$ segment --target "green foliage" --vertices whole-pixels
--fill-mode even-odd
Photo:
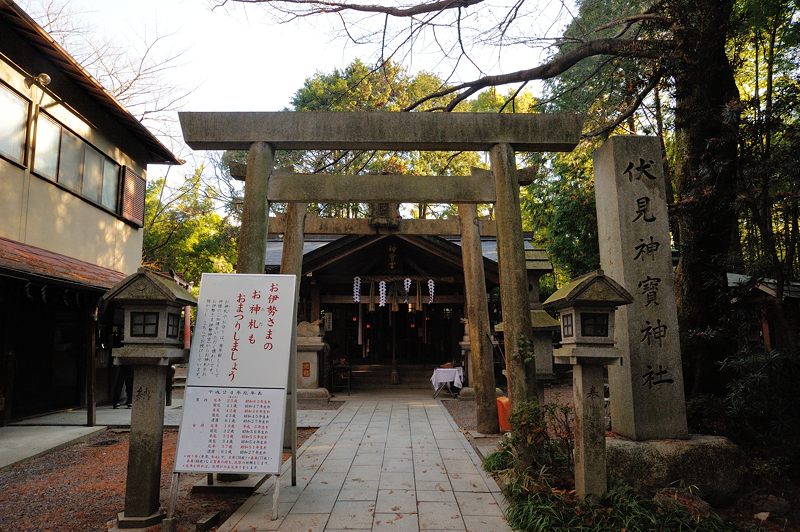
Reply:
[[[545,99],[548,110],[571,111],[586,113],[585,131],[594,131],[614,122],[622,110],[627,108],[653,75],[653,62],[631,57],[596,56],[581,61],[560,75],[545,82]],[[589,39],[600,38],[612,38],[621,28],[612,22],[636,15],[651,8],[647,2],[635,0],[582,0],[577,3],[578,10],[575,17],[567,27],[559,51],[566,52]],[[619,127],[610,129],[607,133],[640,133],[653,134],[652,127],[640,109],[630,120],[625,120]],[[640,31],[648,29],[646,23]]]
[[[490,473],[495,473],[510,469],[513,465],[513,455],[508,448],[503,447],[499,450],[486,456],[483,462],[483,468]]]
[[[374,69],[357,59],[343,69],[336,69],[329,73],[318,73],[307,79],[292,99],[292,111],[399,111],[418,99],[441,88],[444,82],[435,75],[423,72],[412,76],[404,69],[389,61]],[[472,166],[480,166],[480,158],[476,152],[400,152],[327,150],[327,151],[279,152],[276,165],[281,166],[292,165],[297,172],[316,173],[446,175],[468,175]],[[355,218],[367,216],[369,205],[357,203],[338,204],[310,204],[310,210],[322,216]],[[411,209],[417,217],[441,217],[454,214],[454,209],[422,202]],[[431,99],[415,110],[424,111],[446,105],[453,97]]]
[[[534,230],[534,245],[546,249],[557,270],[562,273],[560,280],[564,281],[599,268],[599,253],[597,231],[597,219],[595,207],[593,173],[590,153],[591,147],[580,147],[573,152],[552,157],[548,166],[549,175],[536,181],[524,189],[521,195],[521,209],[529,227]]]
[[[513,498],[510,502],[507,514],[508,523],[516,530],[549,532],[554,531],[606,531],[610,530],[651,531],[681,530],[717,532],[739,530],[734,524],[725,522],[714,514],[703,516],[692,512],[682,505],[655,500],[624,485],[615,486],[598,501],[587,500],[579,501],[572,493],[552,488],[546,485],[540,485],[525,496]]]
[[[740,212],[741,258],[740,270],[758,276],[766,276],[780,281],[800,278],[800,258],[798,254],[798,200],[800,192],[800,85],[797,81],[800,51],[797,40],[800,24],[790,22],[792,10],[786,4],[779,8],[774,1],[748,5],[742,12],[742,36],[733,47],[741,63],[737,81],[745,96],[742,103],[742,119],[740,129],[740,162],[738,204]]]
[[[796,392],[797,384],[800,380],[800,358],[794,353],[773,350],[769,352],[741,352],[724,360],[720,368],[733,376],[727,386],[724,402],[731,424],[731,437],[740,444],[759,447],[762,452],[771,453],[775,456],[787,456],[800,468],[800,415],[800,397]]]
[[[504,478],[511,492],[517,494],[524,493],[538,483],[555,481],[562,485],[570,484],[573,464],[572,455],[574,440],[572,424],[572,409],[566,406],[555,404],[540,405],[536,402],[523,402],[515,407],[510,416],[511,433],[502,441],[500,451],[488,457],[484,464],[486,470],[499,474]]]
[[[176,189],[170,189],[164,177],[149,182],[146,190],[143,253],[143,264],[162,271],[173,269],[193,284],[198,284],[202,272],[232,272],[236,257],[235,244],[237,229],[216,211],[213,190],[203,185],[201,177],[202,167]]]
[[[800,398],[796,392],[797,383],[800,379],[800,360],[797,355],[775,350],[769,352],[744,350],[722,360],[719,368],[730,377],[723,397],[703,396],[692,399],[687,405],[692,430],[723,435],[730,438],[748,451],[750,474],[759,482],[772,483],[787,475],[800,473],[800,418],[797,414],[800,409]]]
[[[510,501],[506,516],[513,529],[529,531],[597,531],[618,530],[641,531],[660,530],[725,531],[739,530],[735,525],[725,522],[714,514],[699,510],[691,511],[691,494],[685,497],[690,503],[685,505],[665,498],[653,498],[623,484],[615,484],[602,498],[579,500],[566,482],[556,486],[553,475],[544,467],[540,470],[522,469],[515,461],[510,442],[505,440],[500,451],[488,456],[484,463],[485,469],[499,476],[506,484],[504,492]]]
[[[685,505],[662,497],[654,499],[625,485],[616,485],[600,499],[578,500],[573,489],[573,471],[572,454],[574,442],[571,408],[552,404],[541,406],[534,402],[527,402],[516,406],[509,420],[513,431],[501,443],[498,451],[486,457],[483,468],[496,475],[504,485],[504,493],[510,502],[506,516],[513,529],[529,531],[590,531],[627,530],[631,531],[670,530],[721,531],[738,530],[734,526],[705,511],[690,511],[691,504]]]
[[[494,86],[479,93],[476,98],[467,101],[462,104],[471,112],[531,113],[536,112],[538,101],[531,91],[526,90],[517,92],[513,89],[508,89],[505,94],[501,94]]]

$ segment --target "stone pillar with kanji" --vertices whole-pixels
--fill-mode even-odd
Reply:
[[[656,137],[638,136],[616,136],[610,138],[594,155],[595,184],[600,260],[603,271],[622,285],[634,296],[634,302],[618,311],[615,343],[622,353],[622,365],[609,367],[609,378],[612,430],[634,440],[688,438],[671,247],[665,186],[660,144]]]

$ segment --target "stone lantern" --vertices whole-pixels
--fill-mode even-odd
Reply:
[[[616,308],[633,302],[632,296],[619,284],[605,275],[600,269],[573,280],[555,292],[544,304],[545,309],[559,311],[562,346],[554,352],[557,363],[573,365],[573,393],[575,409],[575,477],[576,491],[579,497],[600,496],[606,492],[605,420],[604,411],[604,365],[621,364],[621,352],[614,345],[614,321]]]
[[[159,503],[164,412],[168,367],[173,363],[186,361],[187,355],[181,329],[183,321],[181,314],[186,305],[196,306],[196,300],[190,293],[171,278],[141,267],[137,272],[116,284],[101,298],[104,306],[112,305],[122,309],[124,316],[124,346],[113,350],[114,364],[133,366],[133,402],[131,416],[131,432],[128,461],[125,508],[118,516],[118,528],[143,528],[159,522],[165,517]]]

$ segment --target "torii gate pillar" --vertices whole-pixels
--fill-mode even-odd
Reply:
[[[495,213],[496,217],[501,301],[502,305],[506,366],[511,404],[518,405],[524,401],[537,399],[535,364],[533,353],[520,347],[532,348],[527,275],[522,231],[519,192],[514,150],[509,144],[497,144],[490,149],[491,166],[495,181],[496,193]]]

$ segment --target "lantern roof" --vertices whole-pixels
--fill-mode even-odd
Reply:
[[[532,249],[525,249],[526,269],[529,271],[534,271],[540,273],[553,273],[553,266],[545,249],[537,248]]]
[[[586,306],[614,308],[623,305],[633,303],[633,298],[627,290],[611,278],[605,275],[602,269],[594,271],[572,280],[552,294],[544,303],[545,308],[553,310],[576,306]]]
[[[197,306],[197,300],[188,290],[173,279],[163,274],[141,267],[137,272],[127,277],[113,286],[103,295],[102,300],[104,304],[115,302],[133,302],[142,303],[149,302],[172,303],[182,306],[188,305]]]
[[[530,313],[531,325],[534,330],[539,330],[558,329],[560,326],[560,322],[549,315],[546,311],[539,309],[535,310],[531,310]],[[494,327],[495,332],[504,332],[504,326],[503,322],[499,322]]]

